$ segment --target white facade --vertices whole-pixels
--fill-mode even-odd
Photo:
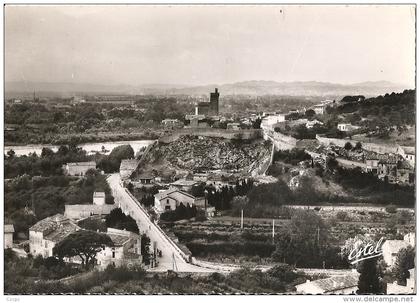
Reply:
[[[53,250],[54,246],[70,234],[80,229],[77,225],[61,214],[57,214],[46,218],[38,222],[33,226],[29,230],[29,249],[31,254],[35,256],[40,255],[45,258],[53,255]]]
[[[415,166],[415,147],[399,146],[397,150],[397,153],[413,167]]]
[[[105,192],[94,192],[93,195],[93,204],[98,205],[104,205],[105,203]]]
[[[162,191],[155,195],[155,201],[154,206],[157,212],[161,212],[175,210],[181,203],[186,207],[188,203],[191,206],[195,204],[196,198],[193,196],[176,188],[172,188],[165,191]]]
[[[360,128],[359,126],[355,126],[349,123],[340,123],[337,125],[337,129],[341,131],[346,132],[352,131]]]
[[[273,115],[270,115],[263,118],[261,124],[261,128],[264,129],[268,129],[272,128],[275,124],[286,121],[285,120],[285,114],[277,114]]]
[[[124,264],[128,265],[132,265],[141,264],[142,260],[141,251],[141,240],[140,236],[130,231],[120,230],[112,228],[107,228],[107,235],[110,237],[114,244],[114,246],[107,246],[100,252],[96,254],[97,265],[102,268],[106,268],[110,264],[114,265],[118,267]]]
[[[5,224],[4,227],[4,248],[12,248],[13,246],[13,240],[14,226],[11,224]]]

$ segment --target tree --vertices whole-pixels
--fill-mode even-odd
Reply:
[[[348,151],[352,149],[353,147],[351,143],[350,142],[346,142],[344,146],[344,148]]]
[[[262,120],[261,118],[257,118],[256,120],[252,122],[252,128],[255,129],[259,129],[261,128],[261,124]]]
[[[138,234],[139,230],[136,222],[131,216],[127,215],[126,215],[122,212],[121,208],[114,208],[107,216],[106,214],[105,220],[106,226],[109,227],[120,229],[124,229]]]
[[[323,253],[328,249],[328,239],[329,229],[321,217],[317,213],[312,210],[296,210],[291,218],[291,222],[286,230],[278,235],[276,239],[276,249],[272,255],[272,258],[276,261],[296,265],[304,261],[304,266],[308,266],[308,260],[310,260],[312,266],[318,266],[322,264],[323,259]]]
[[[73,257],[77,256],[81,258],[83,267],[87,268],[95,263],[97,253],[101,251],[107,246],[113,246],[113,243],[111,239],[108,235],[99,233],[93,231],[85,230],[80,230],[71,234],[58,243],[53,249],[53,254],[59,258],[59,259],[63,259],[65,257]]]
[[[7,151],[7,154],[8,158],[12,159],[12,157],[13,159],[15,155],[15,151],[12,149],[11,149]]]
[[[147,266],[150,262],[150,246],[151,242],[149,237],[145,234],[144,233],[141,237],[141,253],[143,261],[143,264],[144,262]]]
[[[397,283],[400,285],[404,285],[405,286],[407,282],[406,280],[410,277],[409,269],[410,269],[414,268],[415,264],[414,265],[415,257],[415,249],[411,246],[407,246],[409,247],[403,248],[398,252],[396,259],[396,261],[393,268],[393,272],[395,275],[397,279]]]
[[[316,113],[315,112],[313,109],[308,109],[307,111],[306,109],[305,116],[308,118],[313,118],[311,117],[315,116]]]
[[[290,189],[284,181],[278,181],[274,183],[261,184],[251,189],[247,196],[250,202],[254,204],[260,204],[281,206],[289,203],[293,201],[293,197],[292,193]]]
[[[384,292],[382,284],[380,280],[380,274],[379,269],[377,265],[377,260],[378,259],[374,258],[363,260],[361,264],[359,271],[360,275],[359,277],[357,294],[380,294]]]
[[[356,150],[362,150],[362,146],[361,142],[357,142],[354,148]]]

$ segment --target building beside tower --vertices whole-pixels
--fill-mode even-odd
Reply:
[[[210,101],[208,102],[201,102],[196,105],[195,111],[195,115],[216,116],[219,114],[219,97],[220,95],[217,88],[215,88],[215,91],[210,93]]]

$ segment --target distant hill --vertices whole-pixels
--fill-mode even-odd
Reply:
[[[6,82],[5,86],[6,98],[29,96],[35,91],[38,96],[59,96],[63,97],[77,95],[110,94],[141,94],[164,95],[168,94],[201,95],[206,95],[217,86],[222,95],[278,95],[301,96],[326,96],[363,95],[369,97],[394,92],[401,92],[409,87],[385,81],[369,82],[365,82],[347,85],[334,83],[310,81],[300,82],[290,82],[258,81],[254,80],[227,84],[214,84],[199,86],[173,85],[171,84],[147,84],[138,86],[122,85],[108,85],[77,83],[59,83],[37,82]]]

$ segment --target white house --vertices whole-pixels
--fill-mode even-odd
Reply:
[[[312,107],[313,111],[314,109],[315,114],[319,115],[323,115],[326,111],[326,109],[328,105],[329,104],[318,104]]]
[[[324,123],[316,119],[315,120],[309,121],[307,122],[305,126],[306,126],[306,128],[310,129],[314,127],[316,125],[323,125]]]
[[[337,125],[337,129],[344,132],[349,132],[360,128],[359,126],[355,126],[349,123],[340,123]]]
[[[13,238],[14,228],[13,224],[5,224],[4,227],[4,248],[12,248],[13,246]]]
[[[346,276],[334,276],[329,278],[310,281],[308,280],[304,283],[296,285],[297,293],[300,294],[355,294],[357,290],[358,278],[359,274],[353,273],[355,274],[344,275]]]
[[[165,191],[160,192],[154,196],[155,198],[155,202],[154,206],[157,211],[160,212],[175,210],[182,202],[185,207],[188,203],[191,206],[195,204],[196,198],[189,194],[176,188],[172,188]]]
[[[93,204],[98,205],[104,205],[105,203],[105,192],[94,192],[93,195]]]
[[[399,146],[397,150],[397,153],[404,159],[409,162],[412,167],[416,166],[415,165],[415,147],[401,146]]]
[[[273,114],[275,115],[270,115],[263,118],[261,122],[261,128],[264,129],[271,129],[275,124],[286,121],[285,120],[285,114]]]
[[[141,251],[141,240],[140,236],[134,233],[129,231],[116,229],[112,228],[107,228],[107,234],[111,239],[114,245],[110,246],[106,246],[101,252],[97,253],[96,257],[97,265],[102,268],[106,268],[110,264],[117,266],[126,265],[130,266],[131,265],[141,264],[142,260]]]
[[[53,255],[53,249],[55,245],[72,233],[80,229],[79,227],[68,218],[67,218],[61,214],[57,214],[50,217],[48,217],[36,223],[36,224],[29,228],[29,249],[31,254],[35,256],[40,255],[45,258]]]

